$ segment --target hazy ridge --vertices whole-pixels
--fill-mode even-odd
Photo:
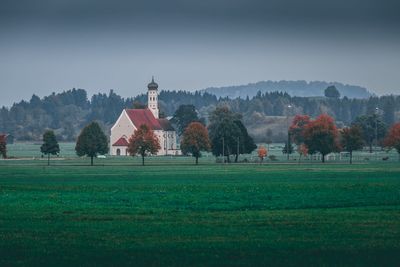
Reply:
[[[284,80],[280,81],[269,81],[262,81],[255,83],[250,83],[246,85],[215,87],[211,87],[201,90],[201,92],[207,92],[215,95],[218,97],[228,97],[233,99],[238,97],[243,98],[249,97],[250,98],[255,97],[258,91],[262,93],[278,91],[282,92],[286,92],[292,96],[310,97],[317,96],[324,96],[324,91],[328,86],[333,85],[338,89],[342,96],[345,96],[349,98],[367,98],[372,95],[370,91],[363,87],[355,85],[349,85],[337,82],[314,81],[308,82],[303,80],[297,81],[288,81]]]

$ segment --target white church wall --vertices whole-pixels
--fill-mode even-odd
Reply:
[[[163,135],[164,139],[162,145],[163,143],[163,155],[181,155],[181,152],[177,150],[177,146],[176,133],[175,131],[165,131]]]
[[[111,149],[110,154],[112,155],[127,156],[129,155],[127,151],[127,147],[123,146],[115,146],[111,147]],[[118,152],[119,149],[119,154]]]
[[[116,152],[117,148],[112,146],[119,138],[124,137],[128,140],[130,140],[129,139],[136,129],[136,128],[131,121],[128,116],[125,110],[124,109],[117,121],[111,129],[110,144],[110,155],[114,155],[118,154]]]
[[[157,137],[158,138],[161,149],[158,151],[157,155],[165,155],[164,144],[165,141],[164,136],[164,131],[162,130],[155,130],[154,132]]]

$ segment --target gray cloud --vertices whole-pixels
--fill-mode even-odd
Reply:
[[[204,87],[245,83],[268,79],[296,79],[337,81],[362,85],[382,93],[398,93],[400,79],[396,73],[400,66],[400,21],[398,1],[356,0],[319,1],[315,0],[258,0],[252,1],[238,0],[190,1],[186,0],[156,1],[55,0],[19,1],[2,0],[0,7],[0,90],[8,95],[0,100],[0,105],[9,105],[22,97],[26,99],[34,93],[41,95],[74,87],[86,88],[92,93],[114,89],[126,96],[132,96],[143,91],[148,79],[154,74],[164,89],[200,89]]]
[[[159,21],[223,21],[256,24],[266,22],[305,22],[332,23],[338,24],[345,23],[377,23],[391,27],[400,23],[400,18],[398,14],[400,3],[394,0],[338,0],[334,1],[308,0],[299,1],[295,0],[205,0],[201,1],[175,0],[166,1],[158,0],[137,1],[121,0],[117,1],[101,0],[40,0],[36,1],[24,0],[7,0],[2,2],[0,13],[2,20],[15,19],[21,20],[58,21],[72,23],[85,23],[93,21],[104,21],[105,23],[125,21],[147,20],[144,22]]]

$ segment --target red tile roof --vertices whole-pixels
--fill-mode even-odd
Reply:
[[[130,119],[135,126],[136,127],[138,127],[144,124],[145,124],[153,130],[162,130],[162,127],[159,122],[154,116],[152,112],[148,109],[126,109],[126,111]]]
[[[112,146],[128,146],[128,141],[124,138],[122,137],[118,139]]]

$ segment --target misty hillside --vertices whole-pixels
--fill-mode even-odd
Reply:
[[[310,82],[302,81],[261,81],[256,83],[251,83],[246,85],[219,87],[211,87],[200,91],[216,95],[218,97],[228,97],[233,99],[238,97],[243,98],[256,96],[257,92],[261,91],[262,93],[278,91],[282,92],[286,92],[292,96],[308,97],[319,96],[324,96],[324,91],[328,86],[333,85],[338,89],[342,97],[346,96],[349,98],[367,98],[371,96],[371,93],[365,88],[353,85],[346,85],[341,83],[335,82],[330,83],[321,81],[314,81]]]

